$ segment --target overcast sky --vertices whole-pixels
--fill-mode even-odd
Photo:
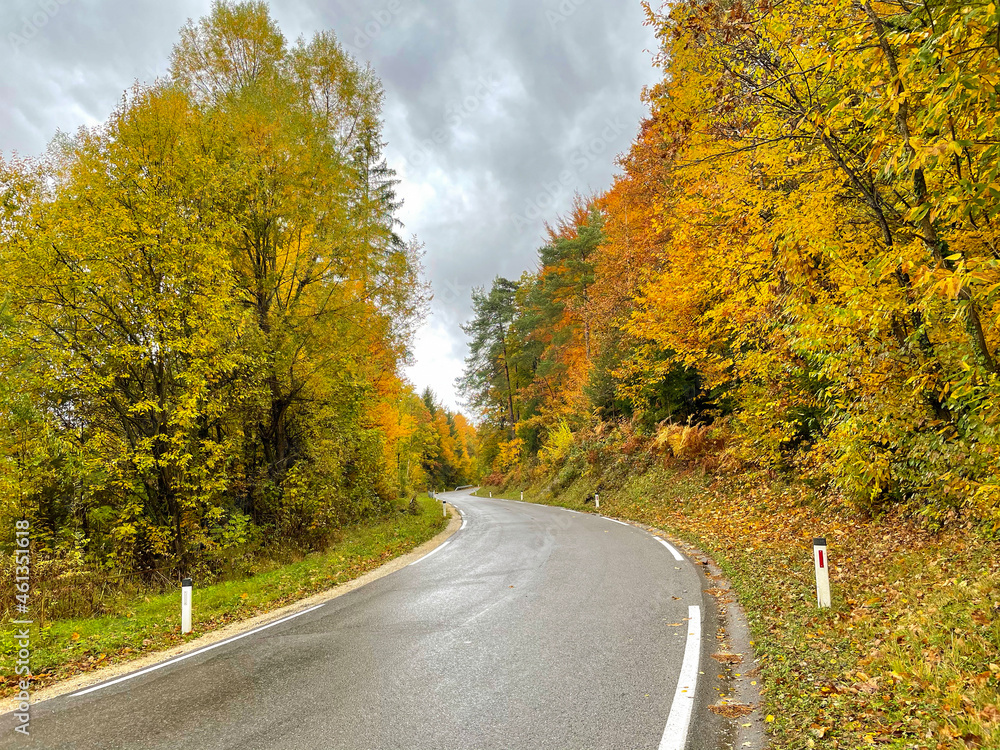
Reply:
[[[425,268],[435,292],[431,315],[415,343],[416,363],[408,373],[418,390],[429,385],[453,408],[459,403],[452,381],[460,374],[466,350],[460,324],[469,317],[471,288],[488,285],[497,274],[514,278],[533,267],[544,224],[569,208],[575,192],[590,193],[607,188],[615,171],[615,155],[628,149],[644,111],[640,91],[657,79],[649,54],[656,44],[637,0],[272,0],[272,11],[288,39],[331,28],[350,51],[373,66],[386,88],[385,117],[389,164],[399,172],[406,234],[415,234],[426,246]],[[3,0],[0,40],[0,153],[39,154],[57,131],[102,123],[133,81],[149,81],[167,72],[169,52],[184,21],[207,14],[211,0]]]

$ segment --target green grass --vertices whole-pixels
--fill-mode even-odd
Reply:
[[[417,516],[402,513],[378,522],[343,529],[341,540],[321,553],[310,554],[298,562],[281,566],[274,564],[248,578],[224,582],[200,588],[196,585],[193,594],[193,633],[180,636],[180,592],[150,595],[122,603],[115,615],[95,618],[53,620],[32,632],[31,665],[34,676],[33,689],[103,665],[127,660],[191,640],[233,622],[246,619],[349,581],[417,547],[440,532],[446,524],[439,502],[422,495],[419,500],[422,512]],[[0,646],[4,677],[0,697],[14,693],[13,665],[15,650],[12,628],[6,628]]]

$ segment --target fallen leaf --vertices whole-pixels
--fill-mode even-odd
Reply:
[[[731,719],[743,717],[751,713],[754,708],[752,705],[740,703],[723,703],[709,706],[709,710],[717,714]]]
[[[717,661],[728,664],[738,664],[742,662],[742,656],[738,654],[714,654],[710,656]]]

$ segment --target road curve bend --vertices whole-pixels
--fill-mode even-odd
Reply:
[[[405,568],[293,618],[158,669],[32,706],[30,740],[13,732],[13,716],[2,716],[0,748],[259,750],[614,750],[707,750],[718,746],[715,722],[702,722],[709,691],[705,652],[715,638],[713,612],[703,601],[701,576],[692,563],[646,531],[610,519],[554,507],[472,497],[467,490],[440,495],[463,514],[464,527],[445,544]]]

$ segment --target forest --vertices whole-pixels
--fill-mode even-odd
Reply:
[[[994,2],[802,2],[681,0],[645,10],[661,44],[655,59],[663,79],[644,93],[649,110],[610,190],[578,198],[573,211],[549,225],[534,269],[474,292],[469,355],[460,385],[482,419],[480,460],[487,484],[523,487],[549,477],[557,488],[602,465],[610,440],[620,456],[644,451],[667,460],[695,460],[710,469],[793,477],[828,503],[875,515],[892,509],[930,527],[970,522],[989,537],[1000,533],[1000,476],[997,348],[1000,338],[1000,144],[998,133],[1000,14]]]
[[[402,237],[395,177],[383,154],[381,84],[371,69],[348,54],[329,31],[289,44],[263,3],[219,1],[208,16],[185,26],[172,52],[169,76],[130,88],[104,125],[56,136],[43,157],[0,160],[0,481],[0,533],[6,546],[13,545],[14,518],[31,522],[36,584],[58,577],[173,582],[185,574],[204,580],[274,547],[321,548],[338,529],[397,513],[397,500],[420,490],[467,483],[474,479],[475,429],[465,418],[442,407],[432,392],[417,395],[401,374],[428,298],[418,241]]]

